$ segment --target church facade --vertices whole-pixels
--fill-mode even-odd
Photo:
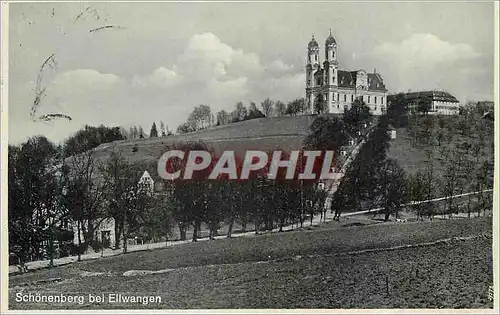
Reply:
[[[351,71],[341,70],[337,59],[337,43],[331,32],[325,43],[325,59],[322,64],[320,60],[320,48],[317,42],[313,36],[308,45],[308,54],[306,68],[306,102],[309,112],[314,113],[316,102],[322,102],[330,113],[343,113],[345,109],[349,109],[356,98],[361,98],[371,110],[374,115],[380,115],[386,110],[387,102],[387,90],[380,74],[375,71],[373,73],[369,73],[363,69]]]

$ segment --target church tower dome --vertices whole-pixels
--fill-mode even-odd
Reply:
[[[315,39],[313,34],[312,36],[312,37],[311,41],[308,44],[308,48],[311,49],[318,48],[319,46],[319,45]]]
[[[328,38],[327,38],[325,42],[325,46],[333,45],[335,44],[336,46],[336,40],[332,35],[331,30],[330,28],[330,33]]]

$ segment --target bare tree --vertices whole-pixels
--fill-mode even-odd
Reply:
[[[66,161],[68,169],[66,183],[67,181],[67,193],[68,203],[73,219],[77,222],[78,242],[79,247],[78,256],[78,260],[81,260],[81,249],[87,249],[87,247],[93,245],[95,232],[106,218],[105,210],[102,205],[105,197],[105,183],[102,178],[98,175],[97,170],[98,167],[93,155],[94,149],[74,156]],[[85,238],[82,243],[82,236]]]
[[[261,106],[263,113],[266,117],[269,117],[273,114],[273,110],[274,102],[268,98],[266,98],[261,104]]]

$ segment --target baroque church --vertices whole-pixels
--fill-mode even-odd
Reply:
[[[374,70],[374,73],[369,73],[362,69],[353,71],[340,70],[338,65],[337,54],[338,46],[336,40],[332,35],[330,30],[330,34],[325,43],[325,61],[321,65],[320,56],[320,48],[313,35],[311,40],[308,45],[308,55],[306,69],[306,104],[310,112],[315,112],[315,102],[324,102],[330,113],[343,113],[345,109],[349,109],[353,101],[357,98],[361,98],[370,109],[374,115],[380,115],[386,110],[387,98],[387,90],[383,82],[381,75]]]

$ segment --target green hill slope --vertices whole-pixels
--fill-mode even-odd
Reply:
[[[316,116],[304,116],[261,118],[219,126],[205,130],[182,135],[146,139],[117,141],[100,145],[95,150],[95,154],[98,159],[106,159],[113,150],[119,151],[132,162],[148,162],[157,161],[167,146],[177,142],[201,140],[219,153],[225,150],[233,150],[239,153],[249,150],[259,150],[266,151],[275,149],[290,150],[300,148],[311,124]]]
[[[414,173],[418,171],[424,171],[430,161],[434,161],[434,166],[437,172],[441,173],[445,171],[446,165],[445,152],[461,153],[465,159],[472,160],[475,164],[479,164],[485,161],[493,161],[494,152],[493,148],[494,136],[493,121],[488,120],[478,117],[470,117],[466,118],[459,116],[450,116],[448,117],[421,117],[418,122],[418,125],[400,128],[396,128],[397,134],[396,139],[391,140],[388,156],[397,160],[408,173]],[[425,119],[436,122],[428,129],[425,124]],[[441,128],[437,122],[439,119],[443,119]],[[432,152],[432,156],[428,155]]]

